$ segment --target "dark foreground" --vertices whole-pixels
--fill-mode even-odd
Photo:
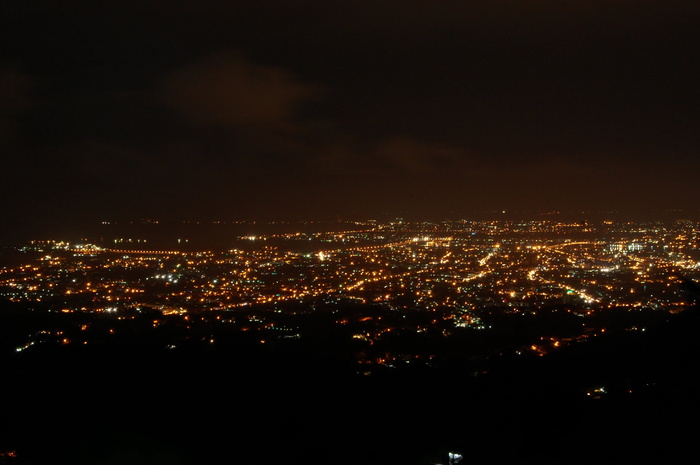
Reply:
[[[4,358],[0,404],[0,451],[15,451],[16,457],[0,457],[0,463],[27,464],[277,464],[413,464],[446,463],[446,451],[457,450],[465,456],[463,463],[676,463],[695,451],[699,431],[695,420],[699,412],[697,373],[700,359],[698,318],[693,309],[654,329],[643,337],[620,335],[583,344],[543,357],[503,361],[481,376],[449,368],[358,376],[315,363],[266,357],[248,358],[226,353],[179,352],[175,354],[134,347],[114,347],[97,350],[58,350]],[[605,385],[605,394],[593,390]]]

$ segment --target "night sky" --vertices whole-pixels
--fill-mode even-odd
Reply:
[[[0,131],[2,195],[0,201],[5,228],[28,231],[73,222],[120,221],[143,218],[221,220],[249,219],[368,218],[384,215],[423,218],[461,217],[483,210],[576,211],[698,209],[700,129],[700,3],[693,1],[597,0],[391,1],[206,1],[162,0],[44,1],[4,0],[0,5]]]

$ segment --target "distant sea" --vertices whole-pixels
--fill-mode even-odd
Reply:
[[[88,227],[76,233],[54,238],[76,242],[86,242],[107,248],[126,249],[200,251],[218,251],[239,248],[259,247],[256,239],[282,234],[352,231],[365,229],[366,226],[352,222],[329,221],[325,222],[254,222],[139,222],[105,223]],[[274,245],[275,241],[270,239],[269,245]],[[307,245],[302,249],[309,249]]]
[[[242,236],[258,236],[300,232],[305,233],[359,230],[366,228],[369,223],[364,219],[342,220],[333,219],[301,221],[163,221],[151,220],[117,221],[74,221],[60,217],[43,223],[8,222],[0,230],[0,246],[20,245],[32,240],[60,240],[74,242],[88,242],[107,247],[113,247],[117,244],[126,248],[136,248],[147,243],[149,249],[172,250],[225,250],[238,247]],[[601,221],[672,222],[679,220],[700,221],[700,209],[694,210],[655,210],[626,212],[612,211],[589,212],[585,211],[562,212],[556,211],[527,211],[497,210],[464,214],[455,213],[432,221],[486,220],[493,221],[512,221],[531,220],[596,223]],[[402,219],[408,221],[424,221],[425,219],[396,215],[387,215],[375,218],[380,224]]]

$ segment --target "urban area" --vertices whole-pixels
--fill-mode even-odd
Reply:
[[[0,270],[0,297],[9,305],[58,315],[50,326],[12,337],[14,352],[35,351],[39,346],[108,344],[116,341],[142,339],[172,351],[195,344],[215,346],[237,338],[258,345],[290,344],[313,332],[331,334],[352,345],[353,372],[368,375],[385,369],[440,365],[442,344],[433,344],[436,340],[481,332],[483,341],[467,352],[472,361],[508,352],[542,356],[558,348],[594,337],[608,330],[646,331],[645,322],[660,321],[693,303],[686,286],[700,276],[699,225],[691,221],[638,223],[634,222],[478,221],[413,222],[398,220],[383,223],[375,221],[347,222],[305,233],[301,224],[299,231],[230,237],[235,247],[193,251],[188,237],[172,238],[165,248],[147,237],[104,237],[91,241],[36,240],[4,250],[4,263]],[[519,329],[504,336],[504,327]]]

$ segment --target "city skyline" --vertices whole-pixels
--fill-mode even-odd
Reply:
[[[178,231],[154,221],[128,231],[107,223],[98,235],[77,240],[33,240],[7,250],[26,257],[19,268],[3,266],[0,283],[4,283],[4,297],[12,301],[74,300],[77,295],[88,307],[65,307],[65,312],[89,311],[146,306],[178,313],[194,311],[229,310],[261,304],[272,305],[293,302],[313,306],[319,302],[379,304],[393,309],[450,307],[469,320],[469,314],[487,307],[514,306],[532,310],[547,305],[577,302],[592,308],[632,308],[649,307],[670,310],[685,305],[680,278],[693,279],[700,268],[695,245],[698,237],[698,221],[650,222],[568,222],[548,220],[495,221],[383,222],[372,220],[362,222],[300,223],[263,225],[264,229],[239,229],[238,236],[225,229],[221,237],[214,238],[211,232],[226,225],[196,224]],[[118,270],[111,278],[113,268],[131,275],[127,281]],[[433,296],[434,288],[440,288],[441,299]],[[100,275],[100,282],[92,282],[92,275]]]

